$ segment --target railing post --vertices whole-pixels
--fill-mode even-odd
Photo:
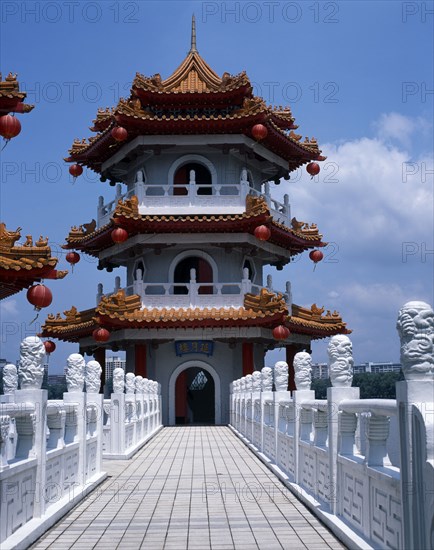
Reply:
[[[97,225],[99,228],[102,224],[102,220],[105,214],[104,211],[104,198],[103,196],[99,196],[98,200],[97,215]]]
[[[406,380],[396,383],[401,457],[401,488],[403,508],[404,542],[403,546],[408,550],[417,550],[430,547],[432,543],[432,531],[434,523],[434,365],[433,355],[434,314],[432,306],[424,302],[413,301],[405,304],[399,312],[397,326],[401,344],[401,365]]]
[[[344,335],[332,336],[328,347],[329,363],[329,371],[331,380],[333,387],[327,388],[328,432],[330,488],[331,492],[330,497],[330,505],[332,513],[336,515],[337,507],[337,464],[339,432],[339,404],[345,399],[359,399],[360,389],[357,387],[351,387],[353,372],[352,343],[348,337]]]
[[[289,200],[289,196],[290,195],[286,194],[284,196],[284,213],[288,221],[290,220],[291,216],[291,210]]]
[[[192,307],[196,307],[198,300],[198,286],[196,282],[196,269],[191,267],[190,272],[189,294],[190,296],[190,306]]]
[[[104,395],[99,393],[101,384],[101,378],[102,368],[99,362],[92,360],[87,363],[85,372],[86,392],[87,403],[93,405],[96,409],[96,421],[95,434],[97,438],[96,465],[96,473],[100,473],[102,470],[102,450],[103,428],[103,420],[104,408],[103,410]]]
[[[75,440],[79,442],[79,449],[78,472],[77,478],[78,482],[82,487],[85,483],[86,453],[86,414],[87,408],[86,395],[84,392],[85,370],[85,361],[82,355],[76,353],[70,355],[67,359],[67,365],[65,370],[67,387],[67,392],[63,394],[63,402],[73,406],[73,412],[70,418],[71,412],[67,412],[66,424],[72,421],[75,425]]]

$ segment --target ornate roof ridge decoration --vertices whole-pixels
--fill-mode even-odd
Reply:
[[[103,315],[122,314],[131,313],[141,308],[141,298],[137,295],[126,296],[124,290],[120,289],[115,293],[108,296],[103,296],[96,309],[96,313]]]
[[[314,237],[316,239],[321,239],[323,235],[319,233],[318,226],[314,223],[310,224],[306,222],[299,221],[293,216],[291,223],[292,232],[296,235],[302,236],[304,238]]]
[[[266,201],[265,197],[261,196],[257,196],[250,193],[246,197],[246,214],[250,216],[257,216],[263,214],[270,214],[270,211]]]
[[[64,319],[60,313],[55,314],[49,313],[42,328],[42,334],[52,334],[69,332],[73,330],[82,329],[91,329],[97,325],[95,317],[95,308],[87,309],[88,310],[78,311],[76,307],[72,305],[71,309],[63,311]]]
[[[10,73],[3,79],[1,72],[0,75],[0,114],[6,114],[9,112],[13,112],[26,113],[31,111],[34,107],[34,105],[24,104],[23,101],[27,96],[26,92],[20,91],[19,83],[17,79],[17,74]]]
[[[35,243],[31,235],[26,235],[26,240],[23,245],[16,245],[16,243],[21,237],[21,228],[19,227],[14,231],[8,231],[4,223],[0,221],[0,279],[1,283],[0,292],[0,299],[6,298],[42,279],[62,279],[67,275],[68,271],[64,270],[63,271],[54,269],[59,260],[51,255],[51,249],[48,245],[48,237],[45,238],[41,235]]]
[[[324,308],[318,308],[315,304],[309,309],[293,304],[291,314],[289,316],[287,306],[281,296],[267,291],[260,296],[246,294],[244,308],[140,308],[139,297],[135,295],[126,297],[120,293],[107,297],[107,301],[94,308],[80,312],[74,307],[64,312],[64,318],[59,314],[49,314],[42,328],[42,335],[59,338],[68,341],[76,341],[82,337],[89,336],[94,328],[99,325],[115,330],[127,327],[136,328],[170,328],[180,323],[189,323],[193,326],[218,326],[221,321],[226,327],[228,321],[232,321],[240,325],[272,327],[277,323],[285,323],[295,333],[308,334],[315,338],[322,338],[337,334],[349,334],[353,331],[348,329],[338,313],[329,311],[323,316]],[[110,307],[110,312],[106,307],[108,303]]]
[[[288,314],[287,306],[283,296],[280,292],[277,294],[266,289],[267,288],[262,288],[259,295],[250,294],[250,293],[245,294],[244,301],[244,309],[256,312],[264,312],[268,314],[283,313]]]
[[[21,238],[21,226],[14,231],[7,231],[5,223],[0,222],[0,261],[6,264],[9,262],[13,265],[14,262],[27,262],[30,266],[34,261],[45,262],[45,266],[48,263],[56,266],[58,259],[51,257],[51,249],[48,245],[48,237],[45,238],[41,235],[35,243],[31,235],[26,235],[26,240],[23,245],[18,245],[14,244]]]
[[[331,331],[334,327],[339,326],[345,331],[344,334],[350,334],[352,331],[346,328],[346,323],[344,323],[340,314],[335,310],[332,314],[331,310],[326,310],[326,314],[324,316],[325,307],[319,307],[313,303],[310,309],[294,304],[292,306],[292,314],[289,320],[294,323],[306,326],[311,325],[326,328],[328,325]]]

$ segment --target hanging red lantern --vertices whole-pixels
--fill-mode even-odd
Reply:
[[[114,242],[119,244],[120,243],[125,242],[128,238],[129,237],[128,233],[125,229],[118,227],[111,232],[111,237]]]
[[[277,340],[285,340],[290,334],[290,332],[288,328],[283,325],[278,325],[280,326],[275,327],[272,332],[273,337]]]
[[[49,306],[52,302],[52,294],[49,288],[42,284],[38,284],[29,288],[27,292],[27,299],[35,308],[35,310],[39,311],[43,308]]]
[[[0,134],[5,140],[9,140],[15,137],[20,133],[21,129],[21,124],[19,120],[14,116],[9,115],[4,115],[0,117]]]
[[[266,226],[264,225],[260,225],[255,228],[254,232],[254,236],[258,239],[262,241],[267,241],[271,237],[271,233],[270,229]]]
[[[309,253],[309,257],[314,263],[314,272],[318,262],[320,262],[323,258],[324,257],[323,253],[319,250],[313,250]]]
[[[56,344],[53,342],[48,340],[43,343],[45,348],[46,352],[48,355],[55,351],[56,347]]]
[[[111,134],[114,139],[119,142],[125,141],[128,137],[128,133],[126,129],[120,126],[116,126],[116,127],[112,129]]]
[[[266,127],[262,124],[257,124],[252,127],[252,134],[255,140],[260,141],[266,138],[268,134],[268,131]]]
[[[66,261],[71,264],[72,268],[72,273],[74,269],[74,265],[80,261],[80,255],[74,251],[73,251],[66,253]]]
[[[95,329],[92,334],[94,340],[98,342],[107,342],[110,338],[110,333],[107,329],[103,328],[99,328]]]
[[[83,173],[83,168],[81,165],[77,164],[74,164],[69,167],[69,173],[75,178],[79,176]]]
[[[318,163],[314,162],[312,162],[308,164],[306,168],[307,172],[311,175],[312,178],[317,175],[320,171],[320,167]]]

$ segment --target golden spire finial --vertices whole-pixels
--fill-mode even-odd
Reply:
[[[190,53],[195,53],[198,51],[196,45],[196,29],[195,16],[193,13],[192,17],[191,34],[191,46],[189,54]]]

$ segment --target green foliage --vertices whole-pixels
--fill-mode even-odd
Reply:
[[[405,379],[401,370],[400,372],[376,373],[366,373],[354,375],[352,386],[360,388],[360,399],[376,398],[396,399],[396,391],[395,386],[396,382]],[[327,387],[331,386],[330,379],[313,379],[311,388],[315,391],[315,399],[326,399],[327,395]]]
[[[63,399],[63,393],[67,392],[67,387],[66,383],[62,383],[64,384],[52,384],[48,385],[48,399],[50,400],[55,399],[53,400]]]
[[[396,399],[396,391],[395,386],[396,382],[404,379],[402,371],[398,372],[378,373],[373,374],[367,373],[355,375],[353,379],[353,386],[357,386],[360,387],[360,399],[374,398]]]

